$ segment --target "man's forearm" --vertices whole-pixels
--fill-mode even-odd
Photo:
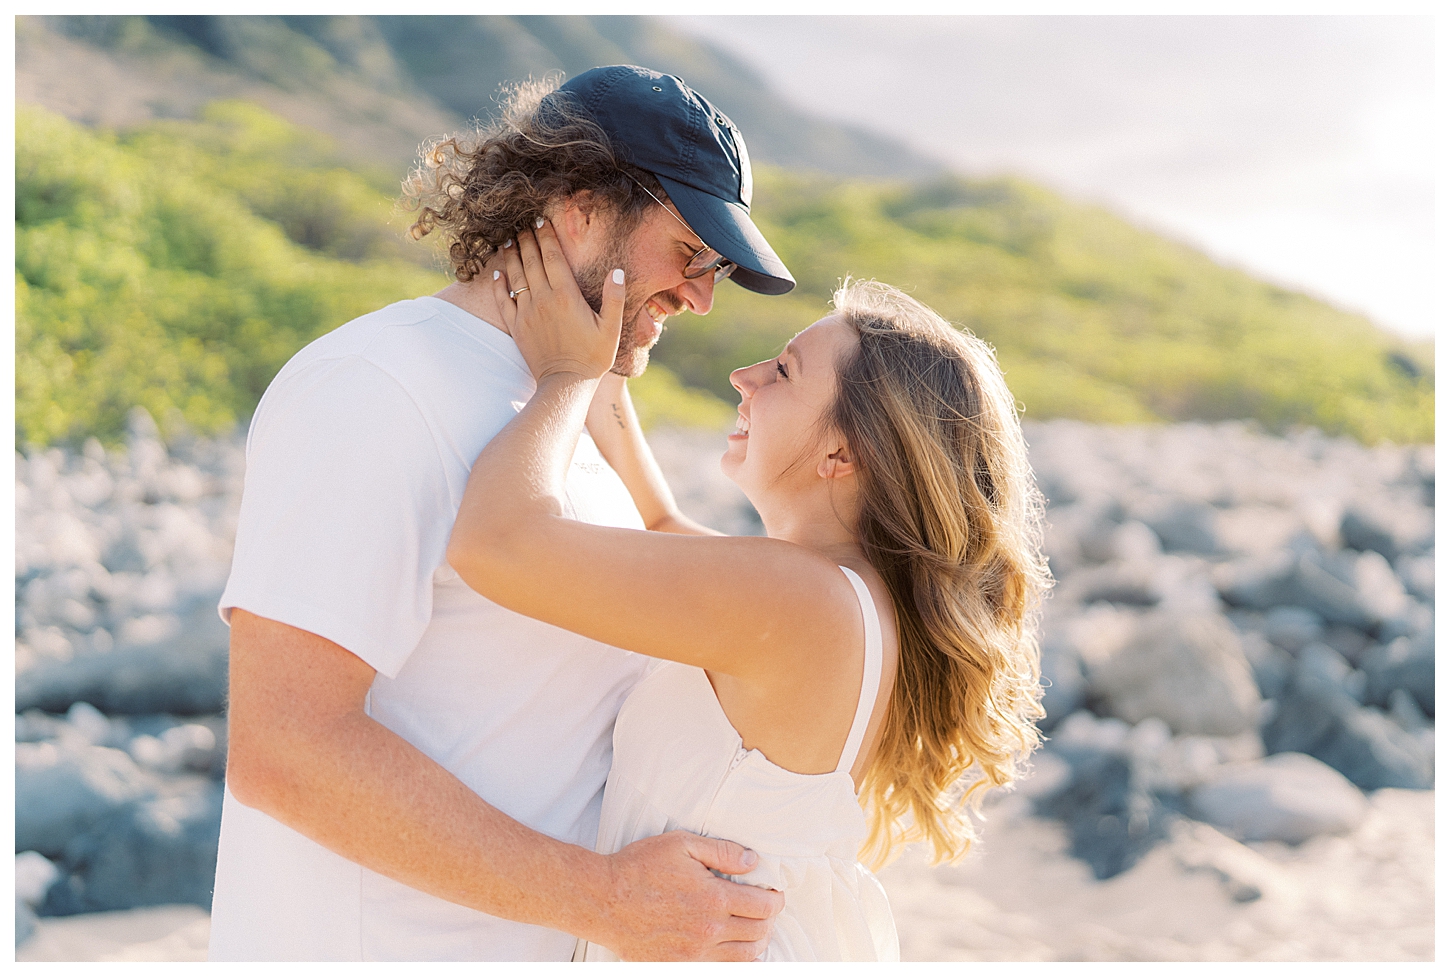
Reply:
[[[498,916],[589,936],[582,911],[610,905],[609,868],[604,857],[542,835],[502,814],[419,749],[366,715],[363,704],[377,672],[341,646],[318,635],[236,608],[231,611],[228,784],[239,802],[258,809],[348,859],[430,894]]]
[[[363,714],[341,718],[316,735],[293,736],[268,745],[270,755],[283,757],[241,799],[346,858],[424,892],[496,916],[588,936],[589,921],[608,900],[609,869],[604,858],[578,846],[563,843],[524,826],[488,804],[444,768],[390,730]]]
[[[624,482],[647,528],[653,531],[697,535],[722,535],[716,531],[695,522],[682,514],[643,434],[625,380],[617,375],[607,374],[600,382],[588,413],[588,429],[602,455]]]
[[[652,531],[691,535],[702,535],[719,536],[724,534],[711,528],[703,526],[676,510],[665,515],[648,527]]]

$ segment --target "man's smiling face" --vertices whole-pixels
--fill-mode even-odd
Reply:
[[[661,335],[666,317],[688,310],[701,316],[709,312],[713,303],[714,275],[708,274],[689,280],[682,275],[686,264],[703,243],[669,211],[653,204],[631,233],[615,234],[616,222],[608,217],[601,228],[604,243],[594,254],[577,266],[576,279],[586,300],[596,311],[601,307],[603,283],[615,267],[625,269],[626,299],[618,353],[612,372],[627,377],[639,377],[648,366],[649,351]]]

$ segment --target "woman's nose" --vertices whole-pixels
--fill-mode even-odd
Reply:
[[[734,370],[730,375],[729,379],[732,386],[744,396],[748,396],[761,386],[764,379],[769,374],[761,369],[765,364],[773,361],[761,361],[761,362]]]
[[[749,385],[748,374],[749,367],[742,367],[736,369],[730,373],[729,378],[730,383],[744,398],[748,393],[747,386]],[[750,385],[752,389],[754,385]]]

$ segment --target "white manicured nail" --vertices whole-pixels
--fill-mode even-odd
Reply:
[[[507,239],[503,246],[506,250],[511,247],[513,243],[512,239]]]
[[[613,273],[613,282],[620,285],[624,284],[624,273],[622,269],[615,269]]]
[[[537,217],[534,223],[535,229],[541,229],[543,226],[545,221],[543,217]]]

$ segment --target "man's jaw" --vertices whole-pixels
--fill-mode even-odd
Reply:
[[[620,342],[612,372],[627,378],[639,377],[647,368],[650,350],[661,336],[666,318],[683,310],[684,304],[668,293],[662,292],[651,296],[634,308],[633,313],[626,315],[622,324]]]

